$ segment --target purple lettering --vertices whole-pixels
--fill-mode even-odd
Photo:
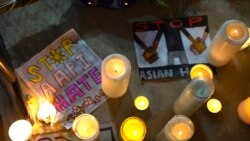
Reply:
[[[91,89],[91,85],[86,81],[88,77],[89,76],[85,74],[77,80],[78,85],[79,84],[83,84],[85,88],[89,91]]]
[[[88,73],[94,81],[96,84],[100,84],[101,82],[101,74],[96,67],[94,67],[88,71]]]
[[[84,94],[81,90],[76,84],[73,84],[69,86],[65,91],[68,97],[71,102],[72,103],[76,101],[76,96],[82,97],[83,95],[84,97]]]
[[[57,95],[55,100],[54,105],[57,111],[61,112],[62,111],[64,110],[62,109],[67,109],[70,105],[65,99],[62,95]]]

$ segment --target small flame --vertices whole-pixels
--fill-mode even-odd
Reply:
[[[56,114],[56,110],[53,104],[52,104],[48,101],[40,101],[39,107],[37,115],[37,117],[39,120],[43,120],[46,123],[51,123],[51,124],[55,123]]]

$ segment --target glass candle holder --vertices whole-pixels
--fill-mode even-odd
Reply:
[[[175,114],[190,116],[196,111],[213,95],[215,88],[214,89],[214,84],[212,80],[204,77],[197,77],[189,82],[189,83],[186,87],[182,92],[174,104],[174,110]]]
[[[120,128],[120,134],[123,141],[143,141],[144,137],[145,139],[146,131],[146,126],[143,120],[137,117],[128,117],[128,118],[124,120]]]
[[[76,136],[84,141],[93,141],[97,139],[99,135],[100,130],[99,126],[99,122],[98,121],[93,115],[89,114],[82,114],[75,118],[75,119],[72,126],[72,130],[73,130]]]
[[[194,132],[194,127],[193,123],[187,116],[181,115],[176,115],[172,117],[165,126],[157,135],[156,140],[159,141],[186,141],[190,139],[193,136]]]
[[[124,56],[120,54],[112,54],[108,56],[103,60],[101,68],[102,76],[102,87],[103,91],[108,97],[113,98],[118,98],[122,96],[126,93],[128,86],[130,77],[131,69],[131,65],[128,59]]]
[[[233,20],[228,20],[222,25],[216,34],[211,43],[209,48],[208,49],[207,58],[209,63],[215,66],[219,67],[224,65],[230,61],[235,54],[239,51],[242,46],[247,40],[249,37],[248,27],[243,23],[241,21]]]
[[[217,99],[213,99],[215,98],[208,100],[207,105],[207,109],[212,113],[217,113],[221,111],[222,107],[222,106],[221,102]]]

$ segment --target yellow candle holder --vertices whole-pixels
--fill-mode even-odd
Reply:
[[[222,107],[222,106],[221,102],[217,99],[210,99],[209,101],[208,99],[207,105],[207,109],[212,113],[217,113],[221,111]]]
[[[191,79],[193,79],[197,77],[205,77],[212,80],[213,76],[213,73],[210,67],[206,65],[202,64],[198,64],[196,65],[191,68],[190,75]]]
[[[121,137],[123,140],[124,141],[143,141],[144,137],[145,139],[146,131],[146,126],[143,120],[137,117],[128,117],[128,118],[124,120],[120,128],[120,133]]]
[[[149,99],[148,101],[147,97],[143,96],[140,96],[136,97],[136,98],[134,102],[135,107],[139,110],[146,110],[149,106]]]

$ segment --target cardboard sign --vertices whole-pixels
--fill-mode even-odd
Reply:
[[[48,100],[52,102],[58,112],[67,112],[70,117],[74,118],[82,113],[89,113],[102,104],[107,98],[101,93],[101,76],[100,69],[102,60],[100,59],[78,35],[73,29],[71,29],[53,42],[44,49],[38,53],[25,63],[15,70],[21,79],[34,93],[25,94],[24,98],[25,97],[30,97],[35,98],[41,100]]]

